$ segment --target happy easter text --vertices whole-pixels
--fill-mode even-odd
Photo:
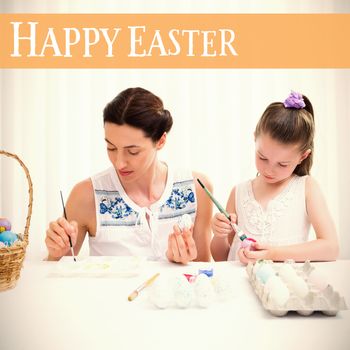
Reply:
[[[235,33],[232,29],[222,28],[215,30],[181,29],[173,28],[165,32],[155,29],[150,30],[144,25],[135,26],[106,28],[89,27],[83,28],[70,27],[58,29],[51,27],[45,31],[40,40],[37,35],[39,22],[11,22],[13,33],[13,49],[10,57],[61,57],[68,58],[78,54],[84,58],[92,58],[95,52],[102,52],[102,56],[109,57],[118,56],[118,45],[123,46],[128,45],[128,57],[171,56],[181,55],[206,57],[227,56],[237,56],[238,54],[234,46]],[[127,41],[120,39],[122,31],[127,31]]]

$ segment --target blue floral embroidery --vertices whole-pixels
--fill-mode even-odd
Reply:
[[[136,225],[138,218],[138,213],[125,202],[118,191],[94,190],[98,199],[98,203],[100,216],[100,226],[131,226]],[[186,213],[191,215],[196,213],[196,200],[194,190],[193,180],[187,180],[173,183],[172,191],[167,200],[163,203],[159,209],[158,216],[158,220],[166,220],[178,217]]]
[[[190,187],[180,189],[179,187],[174,187],[170,196],[166,202],[166,206],[174,210],[183,209],[186,207],[187,203],[194,203],[195,201],[195,197],[192,188]]]
[[[112,218],[116,219],[120,219],[126,217],[130,215],[134,212],[133,209],[128,206],[121,197],[116,197],[112,198],[106,197],[102,197],[100,203],[100,213],[103,214],[107,213],[111,214]]]

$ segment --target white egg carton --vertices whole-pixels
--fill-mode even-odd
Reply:
[[[332,285],[328,284],[324,278],[319,278],[319,273],[315,273],[317,270],[308,261],[302,264],[297,264],[290,260],[283,263],[274,263],[271,261],[259,261],[254,264],[249,262],[246,269],[251,284],[255,292],[259,298],[264,308],[275,316],[284,316],[290,311],[296,312],[301,315],[308,316],[315,312],[320,312],[328,316],[335,316],[339,311],[348,309],[344,298],[334,289]],[[270,264],[278,279],[281,272],[285,272],[292,267],[301,283],[299,286],[294,286],[286,279],[281,280],[288,289],[288,293],[285,287],[280,288],[279,299],[279,304],[273,296],[267,285],[268,280],[264,281],[257,275],[259,267],[255,264]],[[305,286],[307,286],[307,290],[302,291]],[[304,281],[302,283],[299,277]]]
[[[76,262],[74,262],[71,256],[66,256],[56,263],[54,267],[50,272],[50,275],[57,277],[130,277],[139,275],[142,264],[145,259],[141,257],[129,256],[91,256],[81,259],[78,258]]]

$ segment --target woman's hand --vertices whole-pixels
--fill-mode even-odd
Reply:
[[[69,235],[71,237],[73,248],[76,243],[78,232],[78,227],[77,222],[73,221],[69,222],[64,218],[62,217],[55,220],[57,221],[50,222],[49,227],[46,232],[46,236],[45,243],[49,252],[48,260],[58,260],[63,256],[67,254],[70,249]]]
[[[215,237],[220,238],[227,238],[228,236],[233,230],[231,226],[229,221],[224,214],[220,213],[216,213],[212,219],[211,226]],[[236,223],[238,217],[234,214],[230,214],[231,220],[231,222]]]
[[[190,261],[192,261],[197,258],[197,250],[195,242],[193,238],[193,226],[189,229],[185,228],[181,231],[177,224],[173,228],[174,232],[169,235],[168,240],[168,248],[166,254],[169,261],[179,263],[186,264]]]

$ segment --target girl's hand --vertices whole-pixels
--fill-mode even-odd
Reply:
[[[246,265],[250,262],[254,263],[256,259],[250,258],[246,255],[250,252],[249,248],[240,248],[237,253],[237,255],[239,259],[242,264]]]
[[[185,264],[197,258],[197,250],[195,242],[193,238],[193,224],[190,229],[185,228],[181,231],[177,224],[173,226],[174,232],[169,235],[168,240],[168,249],[166,255],[169,261],[174,262]]]
[[[220,238],[227,238],[228,234],[230,234],[233,230],[231,226],[229,221],[224,214],[220,213],[216,213],[212,219],[211,226],[215,237]],[[230,214],[231,220],[231,222],[236,223],[238,217],[234,214]]]
[[[45,243],[49,252],[49,259],[51,258],[58,259],[67,254],[70,249],[69,235],[71,237],[73,248],[77,240],[78,231],[78,227],[77,222],[74,221],[68,222],[65,218],[61,217],[56,220],[57,221],[50,222],[49,227],[46,232],[46,236]]]
[[[240,260],[243,264],[247,264],[249,262],[253,262],[253,263],[258,260],[264,259],[265,260],[271,260],[272,258],[272,247],[266,244],[262,244],[257,242],[253,242],[252,247],[256,250],[252,250],[247,248],[241,249],[238,251],[238,255]]]

